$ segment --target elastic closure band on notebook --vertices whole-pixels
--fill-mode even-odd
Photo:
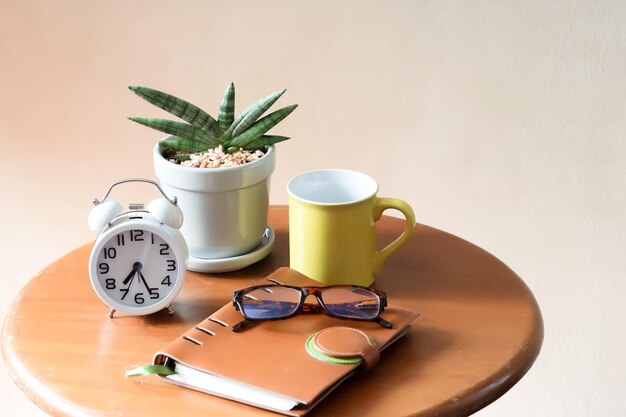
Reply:
[[[308,353],[313,357],[319,360],[335,364],[352,365],[365,362],[367,368],[372,367],[379,359],[379,351],[375,340],[362,331],[354,328],[346,327],[331,327],[313,334],[306,340],[305,347]]]

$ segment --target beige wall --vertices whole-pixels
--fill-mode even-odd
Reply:
[[[285,184],[290,177],[309,168],[342,167],[365,171],[379,180],[382,194],[404,198],[414,206],[418,221],[451,232],[483,247],[513,267],[535,293],[544,314],[546,337],[542,354],[527,376],[509,394],[477,414],[481,416],[616,416],[624,413],[625,284],[626,174],[624,135],[626,128],[626,7],[623,2],[546,1],[300,1],[219,2],[215,1],[5,0],[0,7],[0,118],[2,218],[0,304],[2,315],[21,286],[43,266],[75,247],[95,238],[85,225],[91,199],[102,194],[113,180],[134,176],[153,177],[150,150],[159,135],[125,120],[130,115],[162,116],[125,89],[135,83],[165,89],[214,110],[228,81],[236,82],[239,106],[280,88],[289,89],[280,102],[301,105],[275,132],[294,137],[279,146],[271,202],[286,203]],[[0,371],[0,388],[3,393],[2,415],[42,416],[15,387],[4,370]]]

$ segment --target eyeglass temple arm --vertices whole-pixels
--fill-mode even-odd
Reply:
[[[393,327],[392,323],[389,322],[380,317],[374,320],[383,327],[390,329]]]
[[[241,331],[255,323],[244,318],[242,321],[232,326],[231,329],[233,332],[237,332]]]

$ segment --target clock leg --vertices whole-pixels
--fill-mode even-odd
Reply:
[[[172,309],[170,305],[168,305],[169,306],[166,306],[167,311],[168,309],[168,313],[169,315],[173,315],[174,314],[174,310]]]
[[[115,309],[111,309],[109,313],[108,314],[109,318],[111,318],[112,319],[114,315],[114,314],[116,311]]]

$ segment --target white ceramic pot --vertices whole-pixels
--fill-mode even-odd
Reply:
[[[266,232],[269,200],[270,177],[275,167],[275,147],[270,145],[266,154],[258,160],[241,166],[224,168],[196,168],[181,166],[170,162],[161,155],[158,143],[153,150],[153,156],[155,172],[165,192],[171,196],[176,196],[184,215],[184,221],[181,231],[187,242],[191,257],[210,260],[230,258],[248,253],[259,244]]]

